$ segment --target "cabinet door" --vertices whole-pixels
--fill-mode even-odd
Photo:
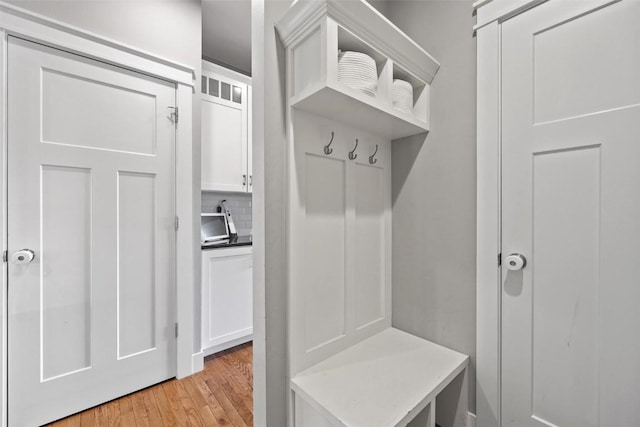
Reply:
[[[251,249],[239,248],[226,250],[211,250],[203,252],[203,272],[202,333],[202,346],[206,353],[210,354],[241,343],[251,339],[253,329],[252,306],[252,258]]]
[[[247,142],[248,138],[248,102],[247,85],[224,76],[203,70],[201,93],[201,126],[202,132],[201,147],[202,190],[234,191],[247,191],[249,183]]]

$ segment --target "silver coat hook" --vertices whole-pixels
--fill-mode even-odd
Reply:
[[[348,158],[351,160],[355,160],[357,158],[357,154],[355,154],[356,148],[357,150],[358,143],[358,139],[356,139],[356,144],[352,151],[351,150],[348,154]]]
[[[324,154],[326,155],[330,155],[333,151],[333,149],[329,147],[332,143],[334,139],[334,133],[332,130],[331,135],[331,139],[329,143],[325,146],[324,147]]]
[[[377,161],[378,160],[374,158],[378,150],[378,146],[376,143],[375,149],[372,155],[370,156],[369,157],[369,163],[371,164],[375,164]]]

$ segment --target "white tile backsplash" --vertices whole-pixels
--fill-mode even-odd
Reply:
[[[252,234],[252,194],[209,191],[203,191],[201,196],[202,210],[203,213],[216,212],[221,200],[226,200],[226,204],[230,211],[235,225],[239,235],[248,235]]]

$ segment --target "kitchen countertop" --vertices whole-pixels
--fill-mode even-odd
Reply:
[[[240,246],[252,246],[252,236],[236,236],[229,239],[222,240],[216,244],[204,246],[200,246],[202,250],[206,250],[219,249]]]

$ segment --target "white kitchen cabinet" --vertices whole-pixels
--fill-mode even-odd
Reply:
[[[203,61],[200,88],[201,112],[201,185],[203,190],[248,192],[252,190],[250,111],[251,105],[251,78],[208,62]]]
[[[251,340],[253,331],[252,300],[252,275],[253,267],[252,249],[250,245],[230,248],[220,249],[210,249],[202,251],[202,348],[205,355],[209,355]]]

